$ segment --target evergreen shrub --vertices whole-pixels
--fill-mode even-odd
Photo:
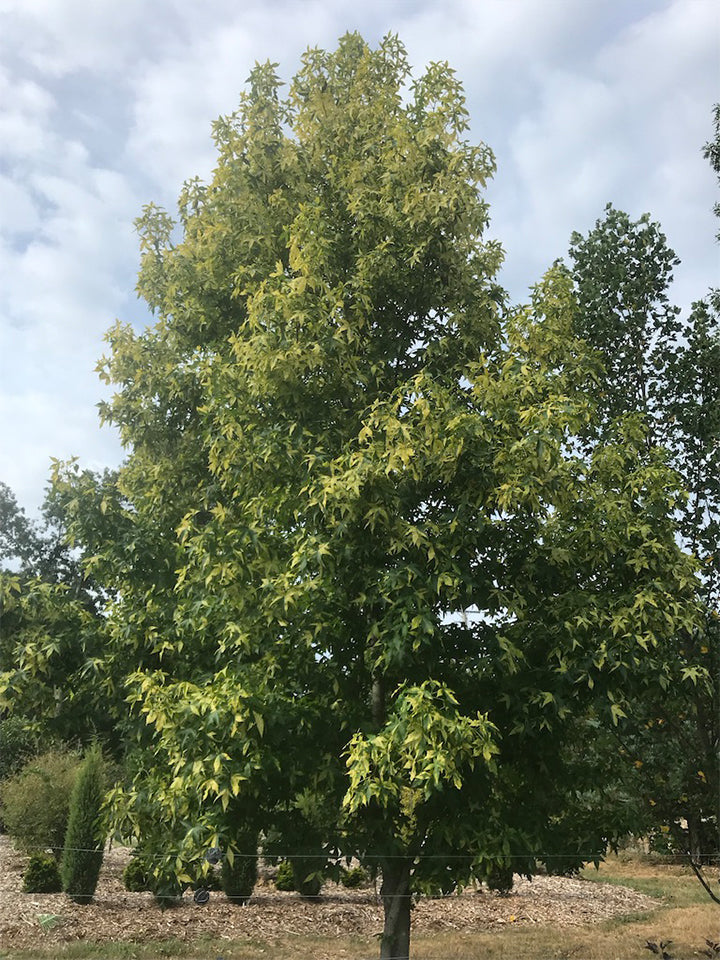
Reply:
[[[235,855],[231,864],[227,856],[222,860],[221,875],[221,882],[224,893],[234,904],[245,905],[252,895],[258,877],[258,866],[257,857]],[[240,848],[250,850],[257,845],[257,834],[248,834],[246,838],[241,838],[247,842],[240,842]]]
[[[87,904],[92,901],[97,885],[104,854],[105,834],[102,812],[105,790],[105,774],[102,754],[99,747],[95,746],[89,750],[77,776],[70,803],[68,823],[60,871],[64,890],[75,903]]]
[[[125,889],[131,892],[141,892],[152,891],[153,881],[153,876],[146,862],[139,856],[134,856],[127,865],[123,871],[122,878]]]
[[[510,894],[514,884],[513,867],[505,864],[493,864],[488,873],[485,879],[486,884],[490,890],[497,892],[502,896],[506,896]]]
[[[57,893],[62,891],[62,884],[57,862],[53,855],[45,853],[40,853],[32,856],[23,875],[23,893]]]
[[[314,899],[319,895],[322,884],[322,873],[320,867],[324,867],[324,861],[316,857],[291,857],[295,887],[303,898]]]
[[[285,892],[290,892],[295,890],[295,883],[293,867],[289,861],[285,860],[280,862],[277,869],[277,873],[274,881],[276,889]]]
[[[340,881],[342,885],[349,889],[355,889],[366,885],[369,881],[369,873],[362,867],[359,866],[354,868],[343,870],[340,876]]]

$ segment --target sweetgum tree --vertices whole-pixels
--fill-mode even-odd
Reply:
[[[502,251],[482,238],[489,215],[481,190],[495,167],[489,149],[466,142],[467,116],[460,86],[449,67],[434,63],[414,82],[398,39],[387,37],[376,51],[351,34],[332,52],[309,50],[284,99],[273,64],[256,67],[236,114],[215,123],[218,164],[210,184],[189,181],[180,197],[179,224],[151,205],[139,222],[143,253],[138,289],[156,314],[156,324],[139,335],[124,325],[112,329],[103,374],[118,389],[104,416],[118,426],[129,453],[114,489],[98,490],[88,474],[58,474],[58,488],[75,508],[74,533],[87,544],[93,572],[112,596],[104,673],[108,686],[124,685],[138,723],[137,778],[112,796],[116,825],[138,835],[160,874],[187,883],[201,875],[204,848],[220,844],[229,859],[257,854],[239,837],[279,835],[309,885],[328,860],[353,855],[381,874],[385,918],[380,957],[409,957],[411,901],[419,892],[448,892],[475,876],[501,884],[511,871],[570,870],[602,853],[617,825],[593,815],[586,797],[602,789],[581,748],[593,724],[618,722],[643,685],[665,670],[673,652],[665,637],[691,628],[694,570],[673,539],[674,480],[659,454],[648,457],[642,425],[628,421],[620,439],[583,454],[577,438],[593,416],[585,388],[597,371],[572,327],[576,305],[567,271],[551,269],[525,308],[510,311],[495,278]]]

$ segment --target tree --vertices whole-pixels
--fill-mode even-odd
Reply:
[[[23,716],[34,732],[68,741],[85,742],[98,734],[113,743],[103,692],[96,681],[97,655],[102,646],[103,619],[100,615],[101,597],[97,586],[84,571],[82,553],[71,548],[67,540],[60,488],[51,491],[43,506],[43,522],[29,521],[8,487],[0,483],[0,562],[6,565],[0,571],[0,712]]]
[[[718,642],[718,602],[720,582],[717,549],[720,513],[720,324],[710,302],[697,302],[684,320],[668,300],[673,266],[679,262],[658,225],[646,215],[635,222],[610,206],[586,238],[574,233],[569,251],[578,306],[574,328],[598,354],[603,367],[598,388],[599,416],[590,443],[611,439],[618,417],[640,414],[648,425],[648,453],[664,446],[687,494],[674,507],[678,539],[700,561],[702,613],[693,634],[681,638],[671,672],[662,677],[615,732],[624,762],[615,765],[615,774],[624,782],[627,799],[637,804],[635,831],[663,836],[698,863],[717,854],[720,822],[717,787],[720,780],[720,646]]]
[[[720,102],[713,107],[714,138],[706,143],[703,149],[703,155],[709,162],[720,182]],[[714,211],[716,216],[720,217],[720,202],[717,202],[714,207]],[[720,231],[717,235],[717,239],[720,240]]]
[[[19,507],[15,496],[11,489],[4,483],[0,481],[0,562],[4,565],[2,569],[13,565],[27,564],[31,556],[35,553],[37,539],[33,524],[28,519],[23,509]]]
[[[85,576],[79,556],[72,551],[67,541],[62,502],[51,487],[42,505],[41,520],[31,520],[17,503],[14,493],[6,484],[0,482],[0,561],[2,572],[15,572],[26,578],[34,578],[50,583],[62,583],[72,590],[75,596],[81,597],[89,608],[94,609],[93,586]]]
[[[658,225],[646,214],[633,224],[627,214],[608,205],[603,218],[585,238],[575,232],[571,239],[570,254],[578,304],[575,323],[576,333],[601,354],[604,372],[598,407],[598,429],[606,433],[620,417],[637,411],[646,418],[649,443],[663,442],[667,424],[662,411],[663,397],[682,325],[678,318],[679,310],[669,303],[668,291],[673,269],[679,262]]]
[[[602,855],[615,827],[587,813],[587,790],[602,791],[580,749],[582,732],[599,719],[617,723],[641,689],[667,668],[673,640],[693,627],[694,568],[673,539],[674,479],[659,454],[648,456],[643,427],[630,421],[619,438],[583,455],[577,442],[593,415],[586,388],[596,369],[572,327],[576,307],[567,270],[554,267],[537,287],[529,306],[511,311],[494,277],[503,256],[497,244],[481,239],[489,214],[480,192],[495,166],[489,149],[466,142],[467,116],[460,86],[449,67],[435,63],[411,85],[404,48],[391,36],[373,52],[357,35],[347,35],[334,53],[310,49],[284,100],[273,64],[255,67],[237,113],[215,123],[218,165],[210,185],[188,182],[180,199],[180,238],[167,214],[150,205],[139,223],[143,256],[138,288],[158,317],[147,332],[115,326],[102,373],[118,390],[103,415],[118,426],[129,453],[112,492],[83,476],[58,475],[59,485],[79,489],[71,530],[82,539],[105,516],[113,536],[95,536],[92,569],[113,596],[108,615],[108,673],[125,686],[138,724],[138,776],[112,795],[115,824],[156,854],[156,871],[188,884],[202,874],[206,846],[222,845],[231,864],[251,826],[307,838],[307,849],[283,850],[298,862],[354,856],[381,875],[385,920],[380,957],[409,957],[411,897],[506,871],[569,870]]]

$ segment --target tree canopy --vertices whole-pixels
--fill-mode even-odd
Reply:
[[[78,743],[100,735],[117,745],[113,734],[114,718],[110,717],[95,682],[93,660],[98,657],[102,631],[99,613],[101,590],[86,576],[81,551],[69,548],[63,504],[50,493],[44,502],[40,521],[28,518],[8,486],[0,482],[0,717],[8,708],[24,717],[28,728],[36,734]]]
[[[160,873],[189,881],[202,873],[204,849],[220,844],[229,858],[256,853],[238,846],[260,830],[312,874],[335,858],[355,856],[381,874],[385,921],[380,957],[408,957],[411,896],[509,872],[567,871],[603,854],[609,840],[624,830],[583,747],[590,732],[628,717],[642,692],[673,678],[679,647],[697,626],[695,565],[676,543],[674,516],[683,494],[662,450],[648,445],[647,423],[632,415],[589,445],[603,416],[590,395],[603,369],[577,327],[579,297],[570,271],[558,264],[538,283],[527,306],[511,307],[496,278],[503,251],[483,236],[490,212],[482,194],[495,162],[487,146],[470,144],[462,87],[447,65],[433,64],[413,80],[403,46],[390,35],[374,50],[352,33],[332,52],[309,50],[283,98],[275,64],[256,66],[236,113],[214,124],[218,161],[211,182],[188,181],[179,199],[179,221],[149,204],[138,224],[143,258],[137,287],[156,317],[141,334],[121,323],[112,329],[101,373],[117,390],[102,415],[119,428],[128,456],[116,477],[95,478],[75,468],[57,469],[55,489],[108,601],[98,676],[109,694],[128,697],[135,720],[137,777],[111,797],[117,828],[141,837]]]
[[[634,223],[628,215],[609,206],[588,235],[573,234],[569,257],[577,302],[575,328],[599,359],[602,373],[598,386],[598,416],[585,442],[595,443],[612,436],[619,417],[640,416],[646,424],[648,452],[663,448],[686,493],[674,507],[677,540],[699,561],[701,611],[693,634],[680,638],[673,676],[660,677],[654,692],[648,690],[620,731],[620,756],[614,766],[617,778],[625,778],[626,804],[638,804],[635,832],[657,836],[675,850],[688,853],[697,865],[715,858],[720,840],[720,812],[717,786],[720,781],[720,594],[718,540],[720,533],[720,319],[716,293],[694,303],[686,318],[669,301],[673,267],[679,263],[660,227],[647,214]],[[710,143],[703,152],[717,168],[717,144]]]

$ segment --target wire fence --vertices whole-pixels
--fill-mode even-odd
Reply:
[[[233,851],[233,858],[263,861],[268,864],[285,860],[319,861],[322,868],[329,864],[336,869],[347,863],[402,859],[414,864],[420,861],[472,861],[472,855],[444,854],[440,853],[411,855],[388,853],[339,856],[315,851],[300,852],[296,850],[264,852],[260,850],[253,852]],[[476,877],[448,892],[426,893],[416,890],[401,894],[382,893],[374,881],[374,891],[363,894],[356,890],[344,893],[341,897],[329,897],[327,893],[301,894],[303,900],[330,902],[341,898],[344,903],[382,902],[395,899],[424,900],[431,901],[473,899],[477,894],[477,886],[469,892],[465,892],[473,882],[480,883],[480,878]],[[522,861],[522,867],[530,862],[545,864],[553,861],[564,860],[574,863],[581,861],[586,865],[604,859],[596,854],[585,854],[574,852],[563,854],[546,854],[534,853],[500,854],[490,859],[505,862]],[[216,875],[214,868],[226,857],[221,848],[207,848],[204,857],[198,856],[192,862],[196,865],[206,860],[210,869],[200,873],[188,883],[183,881],[183,892],[196,889],[206,893],[207,881]],[[720,894],[720,850],[693,856],[694,865],[703,869],[718,867],[717,881]],[[25,851],[35,850],[56,855],[66,850],[83,853],[97,853],[99,848],[36,846],[23,847]],[[256,904],[287,901],[279,894],[253,893],[251,900]],[[172,853],[166,855],[142,856],[143,862],[148,865],[166,863],[177,855]],[[154,899],[176,902],[182,897],[182,893],[169,893],[153,892]],[[672,854],[667,859],[677,865],[692,866],[689,855]],[[547,875],[547,870],[524,871],[520,868],[518,875],[532,880],[533,876]],[[109,843],[107,847],[129,851],[131,860],[137,847]],[[116,897],[93,897],[94,902],[116,902]],[[245,901],[250,898],[225,896],[229,900]],[[64,891],[70,898],[83,895]],[[577,874],[579,869],[573,866],[568,874]],[[200,899],[194,902],[202,906],[208,901]],[[549,874],[562,878],[563,873]]]
[[[382,922],[381,912],[383,899],[417,899],[417,892],[382,898],[375,887],[374,892],[362,893],[358,891],[347,892],[341,897],[318,894],[301,898],[306,901],[326,901],[330,906],[337,901],[375,906],[378,911],[376,919],[379,926]],[[525,948],[514,939],[493,954],[506,960],[552,960],[559,954],[540,953],[532,945]],[[485,935],[496,933],[499,927],[519,929],[527,922],[526,930],[532,931],[538,922],[519,914],[503,918],[494,918],[491,926],[482,930]],[[720,915],[717,924],[717,940],[699,935],[693,955],[720,958]],[[640,937],[638,946],[665,960],[676,960],[672,941],[664,940],[639,942],[644,938]],[[306,860],[333,860],[336,864],[349,858],[328,857],[326,853],[311,852],[299,853],[294,850],[286,852],[273,851],[272,860],[291,859],[300,856]],[[581,856],[577,851],[566,854],[521,853],[502,855],[505,860],[529,859],[544,860],[576,858]],[[469,900],[478,898],[478,890],[465,891],[423,896],[422,900]],[[272,903],[287,903],[287,897],[262,893],[252,895],[251,905],[259,908]],[[61,914],[37,914],[39,924],[46,933],[65,922]],[[447,954],[426,953],[421,946],[411,949],[411,956],[417,960],[447,960]],[[419,854],[414,860],[447,860],[468,859],[468,857],[454,854]],[[451,955],[457,960],[480,960],[484,950],[460,955],[454,947]],[[342,943],[348,940],[349,934],[324,934],[323,938],[329,943]],[[250,852],[237,851],[234,855],[238,857],[264,859],[262,851]],[[178,895],[153,893],[154,900],[179,902]],[[706,861],[720,864],[720,850],[702,855]],[[93,903],[118,903],[117,896],[93,897]],[[571,955],[577,960],[592,960],[589,956],[571,948]],[[377,960],[377,953],[355,956],[355,960]],[[213,957],[208,954],[208,960],[231,960],[231,956],[220,953]],[[619,954],[613,951],[613,960],[635,960],[629,955]],[[385,960],[407,960],[407,955],[402,953],[385,958]],[[233,931],[233,938],[242,943],[244,936],[243,930]],[[392,859],[405,854],[375,854],[377,858]],[[38,846],[30,849],[59,852],[61,848]],[[71,847],[75,852],[97,852],[95,848]],[[194,903],[200,916],[207,899]],[[379,943],[383,933],[366,932],[366,936],[373,936]],[[223,901],[246,900],[223,895]],[[116,848],[133,851],[132,847],[115,844]],[[180,900],[185,905],[192,904],[192,897]],[[80,895],[65,891],[65,896],[72,898]],[[153,859],[161,861],[166,858],[159,856]],[[219,948],[233,951],[232,946]],[[467,932],[471,935],[478,934],[476,930]],[[226,932],[222,938],[229,939]]]
[[[271,860],[306,859],[316,859],[326,862],[331,861],[337,863],[349,860],[364,860],[377,862],[397,859],[414,861],[433,860],[472,862],[476,855],[471,854],[433,853],[410,853],[368,852],[345,854],[336,854],[328,852],[294,850],[281,852],[274,849],[265,851],[261,850],[253,852],[233,851],[234,858],[247,858]],[[534,861],[544,863],[555,860],[577,860],[587,864],[592,863],[597,859],[602,860],[607,855],[596,852],[573,851],[562,853],[545,853],[535,851],[522,853],[511,853],[495,852],[484,857],[488,861]],[[96,852],[98,848],[31,845],[23,849],[55,852],[67,849],[76,852]],[[693,854],[693,859],[711,864],[717,861],[720,866],[720,849],[710,852]],[[109,841],[108,848],[128,849],[131,853],[138,849],[136,846]],[[677,859],[687,860],[688,854],[684,853],[655,854],[668,860]],[[143,856],[144,860],[162,862],[169,856],[175,856],[176,852],[170,852],[166,855]]]

